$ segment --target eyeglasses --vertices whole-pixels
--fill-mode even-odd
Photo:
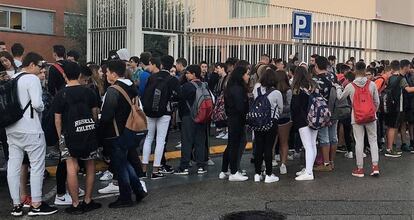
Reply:
[[[35,65],[37,66],[41,69],[45,68],[46,66],[46,61],[41,61],[37,64]]]

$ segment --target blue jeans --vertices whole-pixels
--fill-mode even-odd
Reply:
[[[126,128],[121,136],[113,140],[112,145],[112,159],[116,170],[118,174],[118,182],[120,193],[119,199],[124,201],[131,200],[131,189],[136,194],[142,193],[143,189],[139,179],[134,169],[130,163],[127,158],[128,150],[132,149],[137,147],[142,139],[146,137],[146,133],[138,133],[138,134],[127,129]]]

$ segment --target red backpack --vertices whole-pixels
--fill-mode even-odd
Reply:
[[[207,83],[202,82],[201,85],[197,84],[194,80],[190,83],[196,87],[196,93],[194,102],[192,106],[187,102],[186,103],[189,109],[190,109],[191,115],[192,118],[195,123],[202,124],[206,123],[210,121],[213,110],[213,102]]]
[[[356,124],[364,124],[372,122],[376,120],[376,111],[377,111],[373,101],[373,98],[369,90],[370,81],[369,80],[363,88],[359,87],[354,83],[352,83],[355,89],[355,93],[354,93],[352,105],[353,105],[354,117]]]

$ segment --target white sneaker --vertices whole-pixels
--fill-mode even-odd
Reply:
[[[72,199],[70,195],[68,194],[70,193],[67,193],[62,196],[60,196],[56,195],[54,204],[57,205],[72,205]]]
[[[83,189],[79,188],[78,196],[81,197],[85,195],[85,191]]]
[[[103,188],[98,190],[98,193],[103,194],[108,194],[119,193],[119,186],[114,185],[111,181],[111,183],[109,183],[107,187]]]
[[[279,180],[279,178],[273,174],[272,175],[268,176],[270,175],[266,175],[265,179],[265,183],[271,183],[278,182]]]
[[[225,132],[220,132],[216,137],[216,139],[218,139],[222,138],[225,134]]]
[[[147,189],[146,184],[144,181],[140,180],[140,182],[144,191],[147,193],[148,193]]]
[[[225,135],[221,137],[221,139],[226,140],[228,140],[228,133],[225,133]]]
[[[229,172],[223,173],[225,172],[220,172],[219,177],[219,179],[223,180],[224,179],[228,179],[228,176],[231,174]]]
[[[306,168],[304,168],[300,171],[296,172],[296,176],[300,176],[304,174],[305,172],[306,174]]]
[[[106,170],[102,176],[101,176],[99,180],[102,181],[109,181],[113,179],[113,175],[108,169],[107,172]]]
[[[247,176],[243,176],[241,173],[237,172],[234,174],[230,174],[229,178],[229,182],[230,181],[234,182],[233,181],[237,182],[235,181],[241,182],[239,181],[244,181],[248,180],[248,177]]]
[[[292,154],[293,155],[288,155],[287,158],[289,161],[293,161],[294,159],[294,155]]]
[[[276,154],[275,156],[275,160],[279,162],[280,160],[281,162],[280,155],[281,154]]]
[[[286,165],[282,163],[280,167],[280,174],[282,175],[287,174],[287,170]]]
[[[210,158],[207,162],[207,165],[210,166],[214,166],[215,165],[214,160],[213,162]]]
[[[240,174],[244,176],[247,176],[247,171],[245,170],[241,170]]]
[[[303,181],[314,180],[314,178],[313,174],[309,174],[305,172],[306,173],[304,173],[301,175],[296,177],[295,180],[298,181]]]
[[[363,154],[363,158],[366,158],[367,156],[364,152]]]
[[[344,157],[345,155],[345,158],[352,159],[353,159],[353,152],[352,151],[350,152],[345,153]]]
[[[182,147],[181,142],[177,142],[179,143],[175,146],[175,148],[180,149]]]
[[[274,167],[278,166],[278,164],[276,160],[272,160],[272,167]]]
[[[254,182],[259,182],[263,180],[263,176],[258,174],[255,174],[254,178]]]

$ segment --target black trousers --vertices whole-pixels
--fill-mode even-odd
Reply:
[[[244,120],[239,117],[232,117],[230,116],[227,121],[228,125],[228,144],[223,155],[222,172],[227,172],[230,164],[231,174],[235,174],[238,170],[238,165],[240,162],[240,152],[243,152],[243,149],[245,146],[246,135],[245,130],[245,124]]]
[[[340,122],[343,126],[344,134],[344,139],[346,146],[348,152],[354,151],[352,149],[351,143],[352,145],[352,131],[351,118],[346,118],[348,119],[339,120],[339,124]],[[339,127],[338,125],[338,129],[339,131]]]
[[[4,154],[5,160],[8,161],[9,155],[9,147],[7,141],[7,137],[5,129],[0,129],[0,141],[2,144],[2,146]]]
[[[255,173],[257,174],[261,174],[262,168],[263,159],[264,159],[266,168],[266,175],[271,175],[272,173],[272,157],[273,159],[272,149],[277,135],[278,127],[277,123],[274,123],[273,127],[270,130],[262,132],[258,131],[255,132],[255,141],[256,145],[255,156]]]

